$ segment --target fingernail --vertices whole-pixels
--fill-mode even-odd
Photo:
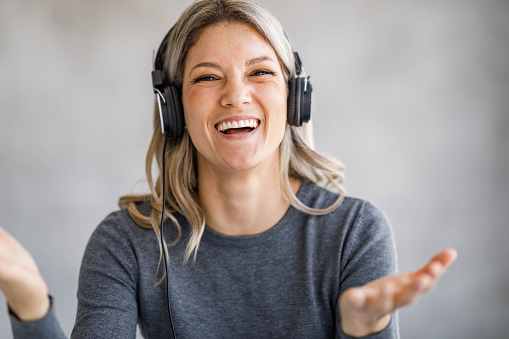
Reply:
[[[458,253],[456,249],[454,248],[450,248],[449,251],[451,252],[452,256],[452,261],[455,261],[457,259],[458,255]]]

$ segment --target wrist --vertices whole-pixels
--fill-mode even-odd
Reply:
[[[11,299],[7,298],[7,302],[10,310],[12,314],[16,316],[20,321],[27,322],[33,322],[41,319],[45,317],[49,310],[51,305],[50,297],[48,295],[47,291],[43,294],[35,295],[31,297]]]

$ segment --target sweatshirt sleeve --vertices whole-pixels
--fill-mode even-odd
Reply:
[[[71,336],[74,339],[105,338],[132,339],[136,338],[137,312],[137,262],[133,246],[133,242],[129,240],[126,228],[122,227],[121,221],[114,212],[104,220],[93,233],[87,245],[83,258],[80,270],[78,293],[78,307],[76,321]],[[44,318],[34,322],[24,322],[19,320],[14,313],[10,311],[10,318],[14,339],[62,339],[66,338],[56,317],[52,297],[50,310]]]
[[[347,232],[342,252],[341,265],[340,288],[340,296],[347,288],[362,286],[370,282],[385,276],[393,275],[397,273],[397,263],[395,242],[391,226],[385,215],[377,208],[369,202],[364,202],[355,215],[354,220]],[[377,339],[390,339],[399,338],[399,331],[398,316],[395,312],[392,316],[390,324],[382,331],[362,338]],[[347,339],[351,338],[340,331],[339,338],[343,339]]]
[[[78,296],[78,305],[76,321],[71,337],[76,339],[95,338],[116,338],[127,339],[136,337],[136,329],[138,314],[137,294],[138,278],[137,262],[134,247],[134,242],[130,240],[127,230],[122,224],[122,220],[114,213],[103,221],[93,233],[86,248],[81,266],[77,296]]]
[[[53,300],[50,296],[51,305],[49,310],[45,317],[37,321],[31,322],[23,322],[9,309],[9,315],[11,323],[13,338],[18,339],[65,339],[66,337],[62,330],[60,325],[55,315],[53,301]]]

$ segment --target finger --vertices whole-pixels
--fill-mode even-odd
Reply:
[[[427,274],[421,274],[410,279],[408,283],[400,287],[395,296],[394,305],[394,309],[396,309],[413,304],[425,293],[430,290],[433,286],[435,281],[432,277]]]
[[[451,248],[442,251],[436,255],[430,260],[432,261],[436,261],[440,262],[443,266],[447,267],[455,261],[457,257],[457,253],[456,249]]]
[[[455,249],[447,249],[435,255],[422,269],[415,272],[417,274],[425,273],[429,274],[432,278],[437,279],[445,272],[446,268],[454,262],[457,257],[457,253]]]
[[[423,268],[408,275],[408,280],[398,285],[398,291],[396,294],[395,307],[398,308],[410,305],[414,303],[424,294],[432,289],[435,285],[439,277],[445,273],[446,269],[457,257],[457,253],[455,249],[446,249],[433,257]]]
[[[421,269],[422,270],[417,271],[417,275],[427,274],[428,275],[435,280],[437,279],[445,272],[446,268],[441,262],[435,261],[431,261],[425,266]]]
[[[439,277],[445,272],[445,268],[441,264],[437,262],[429,262],[426,266],[419,270],[412,273],[408,276],[408,280],[405,285],[401,285],[399,294],[402,296],[400,300],[405,300],[414,298],[410,295],[419,296],[430,291],[435,285]]]

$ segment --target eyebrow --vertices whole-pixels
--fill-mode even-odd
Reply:
[[[191,69],[189,73],[191,73],[194,69],[202,67],[207,67],[217,69],[221,69],[221,67],[219,64],[212,62],[202,62],[197,64]],[[263,61],[268,61],[275,62],[271,57],[267,56],[263,56],[255,58],[254,58],[247,61],[245,65],[250,66]]]
[[[251,59],[246,62],[246,66],[250,66],[257,63],[264,61],[268,61],[275,62],[273,59],[268,56],[262,56],[260,57],[256,57],[258,58]]]
[[[190,74],[194,69],[202,67],[208,67],[218,69],[222,68],[216,63],[210,62],[201,62],[194,66],[190,71]]]

